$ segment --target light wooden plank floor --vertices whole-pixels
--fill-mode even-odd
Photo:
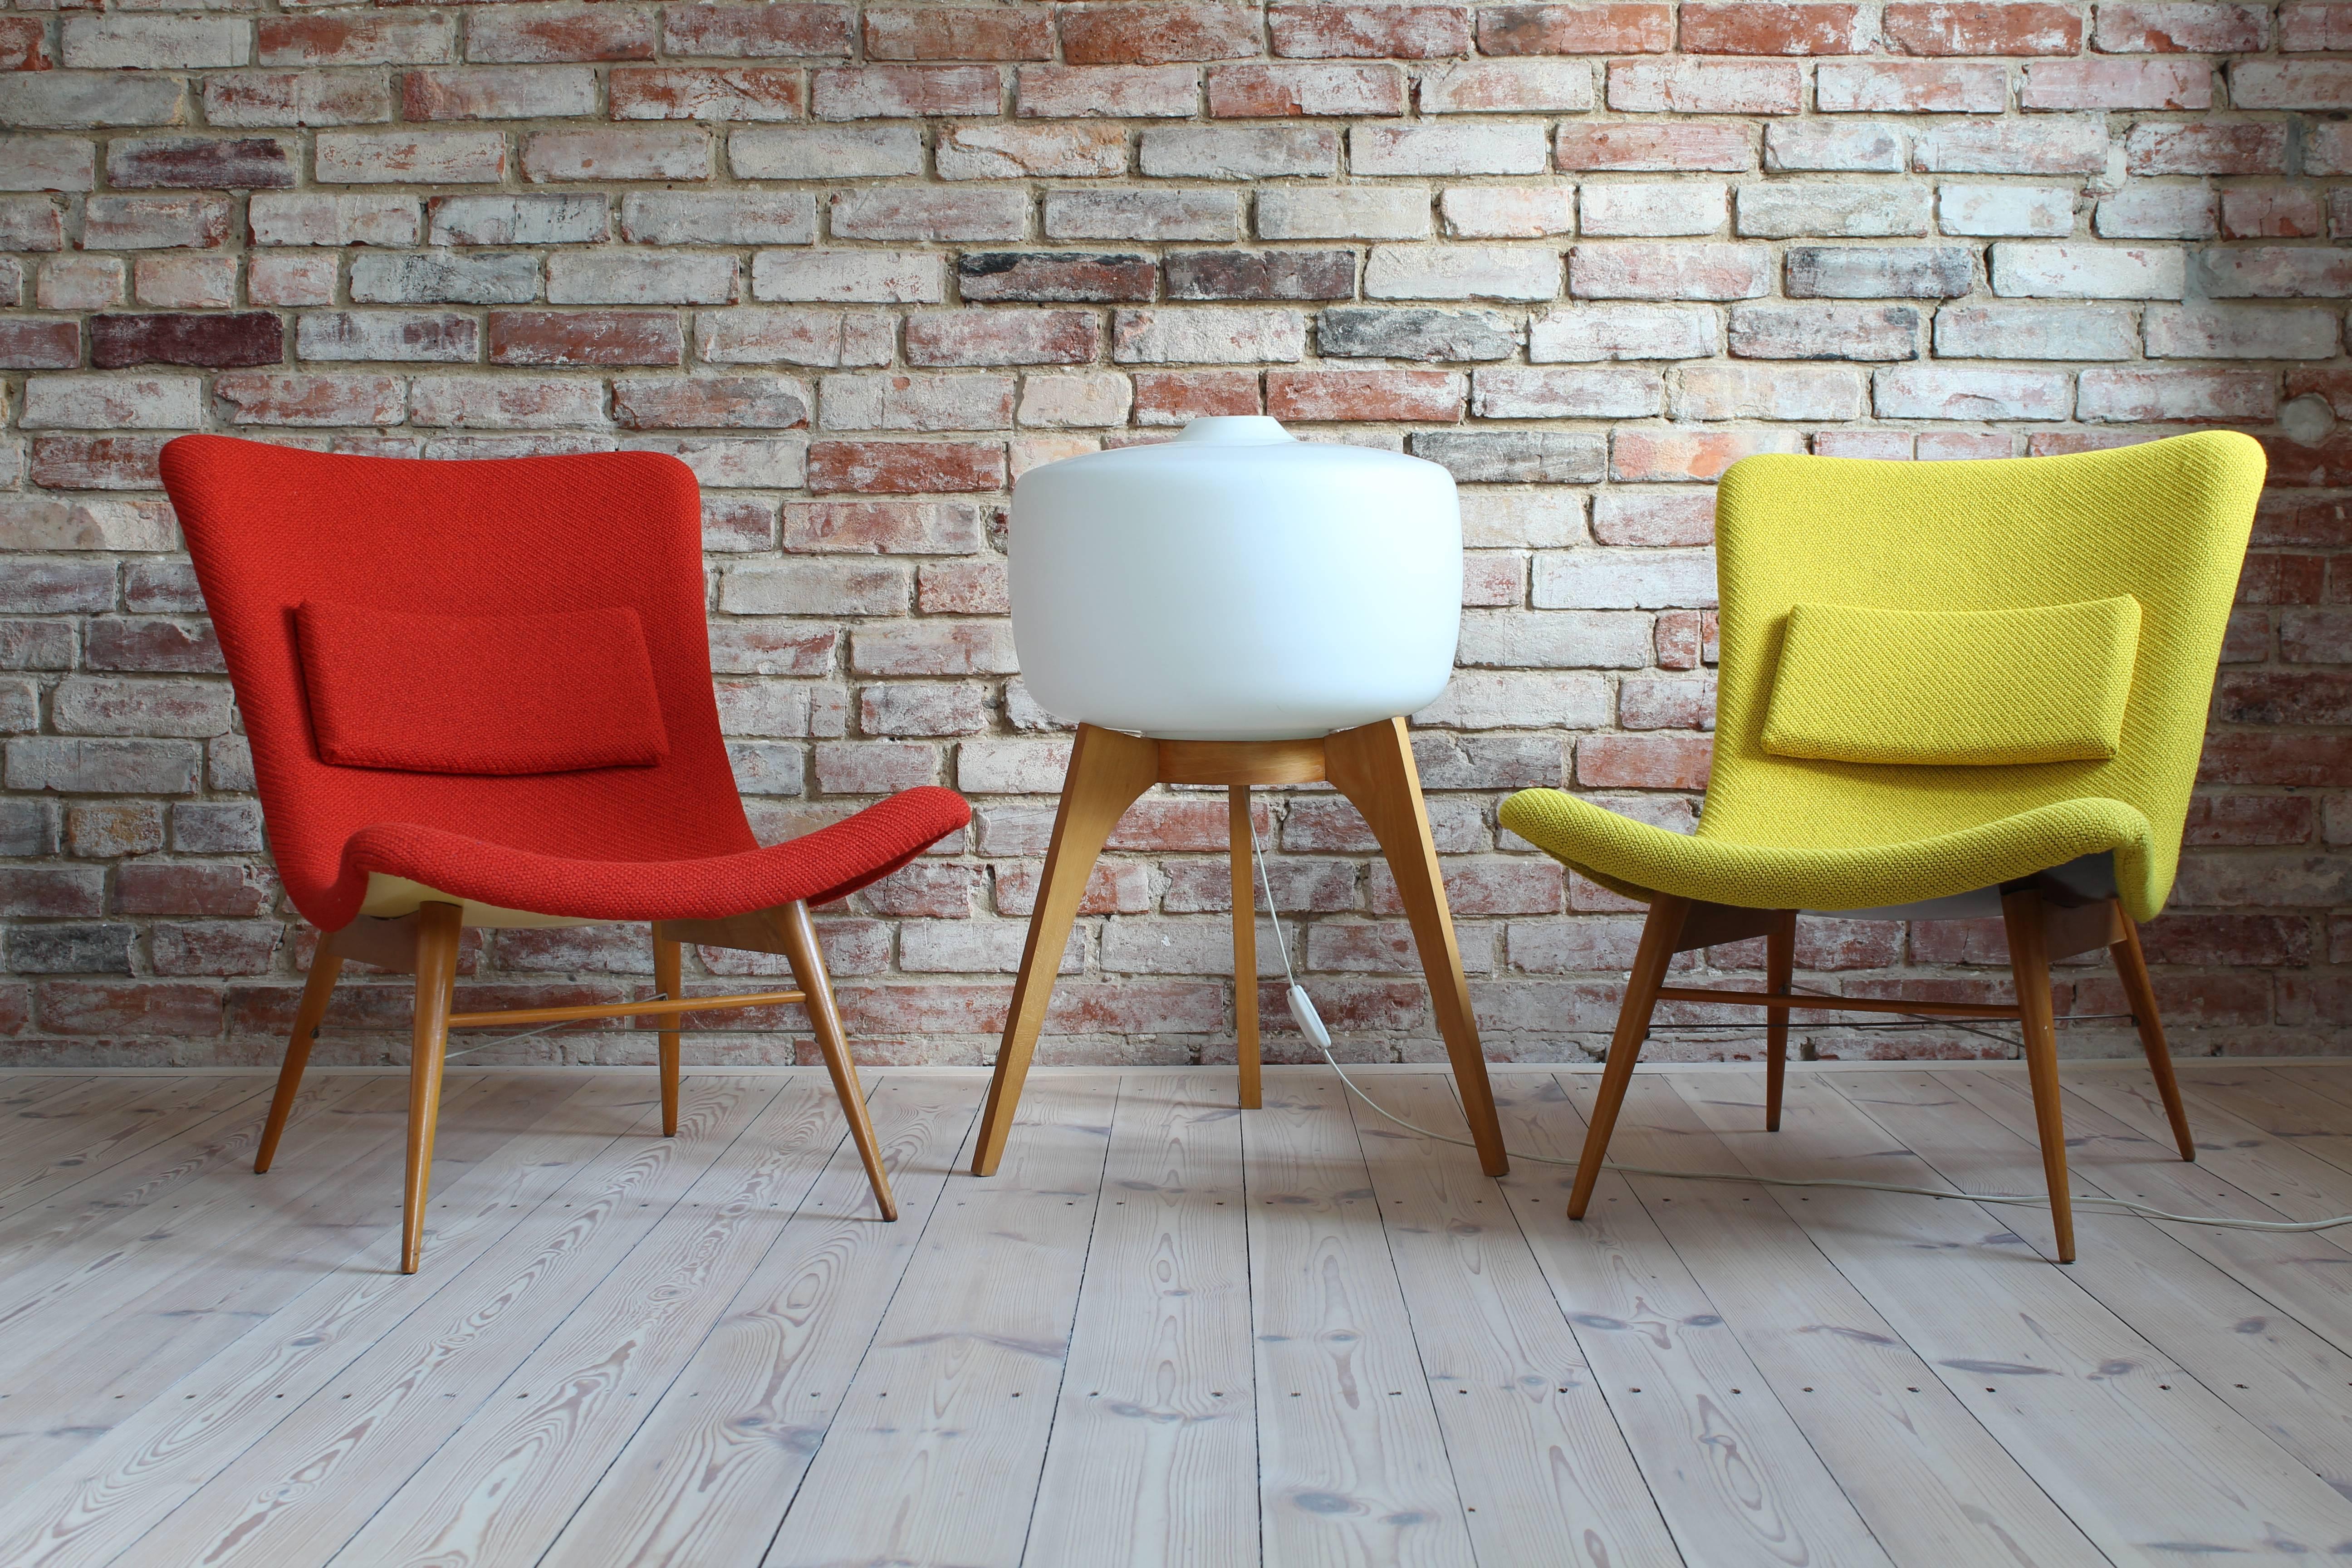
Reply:
[[[1236,1112],[1229,1071],[1040,1071],[999,1176],[965,1174],[983,1079],[969,1072],[877,1071],[868,1095],[904,1217],[878,1224],[826,1083],[814,1071],[690,1075],[677,1138],[661,1139],[651,1073],[451,1071],[424,1274],[396,1274],[402,1078],[315,1074],[270,1176],[249,1172],[265,1077],[0,1072],[0,1564],[9,1568],[1375,1568],[2118,1565],[2322,1559],[2352,1554],[2352,1234],[2264,1235],[2084,1214],[2080,1263],[2054,1267],[2046,1213],[1942,1198],[1761,1186],[1753,1176],[1852,1175],[1960,1192],[2037,1190],[2032,1111],[2021,1067],[1793,1068],[1783,1132],[1764,1134],[1754,1071],[1696,1067],[1643,1073],[1619,1125],[1619,1159],[1733,1178],[1604,1177],[1587,1224],[1565,1220],[1566,1168],[1525,1158],[1498,1184],[1468,1153],[1381,1120],[1318,1068],[1269,1070],[1263,1112]],[[2089,1063],[2065,1068],[2076,1189],[2231,1217],[2306,1219],[2352,1211],[2352,1063],[2182,1063],[2201,1160],[2176,1161],[2146,1070]],[[1596,1084],[1592,1073],[1497,1068],[1506,1137],[1521,1154],[1573,1158]],[[1366,1086],[1398,1115],[1457,1134],[1462,1124],[1442,1073],[1381,1068]]]

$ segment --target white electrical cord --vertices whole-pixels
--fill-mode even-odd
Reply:
[[[1291,967],[1263,850],[1252,818],[1250,825],[1253,850],[1288,988],[1287,1005],[1302,1034],[1315,1045],[1350,1093],[1382,1118],[1422,1137],[1465,1148],[1476,1147],[1471,1141],[1447,1135],[1411,1122],[1382,1107],[1349,1076],[1332,1053],[1328,1031]],[[2048,1207],[2047,1195],[1942,1191],[1895,1184],[1844,1179],[1800,1179],[1695,1172],[1603,1162],[1601,1169],[1620,1173],[1782,1187],[1852,1189],[1998,1205]],[[2278,1233],[2308,1233],[2352,1225],[2352,1214],[2310,1222],[2253,1220],[2176,1214],[2133,1201],[2099,1195],[2076,1194],[2072,1201],[2077,1206],[2180,1224]],[[1575,1166],[1579,1162],[1505,1150],[1511,1158],[1559,1166]]]

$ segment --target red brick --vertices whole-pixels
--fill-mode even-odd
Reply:
[[[2286,127],[2273,122],[2200,123],[2145,123],[2132,127],[2126,142],[2128,172],[2137,175],[2284,174],[2286,167]]]
[[[1306,4],[1272,5],[1267,14],[1272,54],[1297,58],[1353,58],[1380,59],[1450,58],[1469,54],[1472,39],[1469,10],[1460,6],[1423,5]]]
[[[2202,59],[2089,59],[2030,63],[2020,98],[2021,108],[2035,110],[2207,109],[2212,105],[2212,71]]]
[[[0,17],[0,71],[46,70],[53,68],[54,62],[47,54],[45,40],[45,23],[38,15]]]
[[[1158,266],[1146,255],[1057,251],[1026,252],[965,252],[957,259],[959,291],[966,301],[1076,302],[1148,300],[1154,297],[1158,280]]]
[[[1633,122],[1590,125],[1563,122],[1555,136],[1554,162],[1561,171],[1689,171],[1741,172],[1755,169],[1757,161],[1753,134],[1747,126],[1731,122],[1681,121],[1677,122]]]
[[[1346,300],[1354,297],[1357,254],[1351,250],[1208,251],[1170,252],[1163,258],[1169,299],[1189,300]]]
[[[656,54],[653,20],[648,13],[620,5],[588,5],[547,6],[481,6],[471,11],[467,17],[467,58],[477,62],[551,62],[651,59]]]
[[[161,447],[170,437],[159,436],[108,436],[38,435],[32,441],[31,475],[35,484],[49,489],[161,489],[158,464]]]
[[[274,881],[258,867],[137,861],[118,868],[112,902],[115,912],[134,915],[194,915],[252,919],[267,911],[274,896]]]
[[[1458,372],[1394,369],[1355,371],[1269,371],[1266,379],[1266,410],[1276,418],[1305,422],[1364,421],[1452,423],[1463,418],[1466,379]]]
[[[39,918],[94,917],[105,912],[103,869],[96,868],[0,866],[0,915]]]
[[[614,382],[613,416],[622,427],[635,429],[693,428],[743,428],[779,429],[804,427],[810,416],[807,387],[785,377],[753,375],[699,375],[681,377],[631,377]]]
[[[1986,0],[1964,0],[1923,4],[1899,0],[1886,6],[1882,26],[1886,43],[1906,53],[1919,55],[2022,56],[2079,53],[2084,37],[2082,13],[2071,5],[2037,3],[2003,4]]]
[[[218,1037],[222,1024],[222,998],[217,987],[194,983],[132,981],[110,982],[47,981],[37,987],[38,1016],[43,1028],[68,1035],[157,1035],[201,1040]]]
[[[2224,672],[2217,687],[2213,716],[2219,721],[2259,726],[2344,725],[2352,722],[2352,675],[2336,672],[2265,670]]]
[[[1633,491],[1607,491],[1596,497],[1591,524],[1593,538],[1603,544],[1651,547],[1706,545],[1714,542],[1714,493],[1681,491],[1659,494]],[[1673,612],[1695,616],[1697,612]]]
[[[2309,963],[2313,948],[2311,923],[2305,917],[2191,912],[2175,910],[2139,929],[2144,948],[2151,964],[2273,966]]]
[[[1067,118],[1187,118],[1194,112],[1197,100],[1197,71],[1184,67],[1076,67],[1037,65],[1020,68],[1016,93],[1016,113],[1023,117]]]
[[[1576,782],[1588,787],[1691,790],[1704,789],[1711,761],[1711,741],[1702,738],[1664,734],[1656,735],[1600,735],[1584,737],[1576,742]]]
[[[1681,48],[1691,53],[1796,56],[1867,53],[1872,45],[1872,32],[1864,6],[1838,0],[1795,0],[1791,3],[1767,3],[1763,0],[1688,0],[1681,6]]]
[[[46,369],[75,369],[80,364],[80,333],[79,324],[70,319],[0,318],[0,368],[34,370]]]
[[[1150,878],[1146,867],[1133,862],[1108,861],[1097,863],[1090,873],[1076,912],[1083,916],[1148,913],[1150,909]],[[1005,862],[994,868],[994,904],[999,915],[1026,919],[1034,910],[1036,895],[1042,881],[1042,862]]]
[[[1405,77],[1391,66],[1242,65],[1212,66],[1206,76],[1210,114],[1223,118],[1283,118],[1297,116],[1402,115],[1405,107]]]
[[[808,487],[817,492],[911,493],[1000,490],[1008,483],[1004,450],[999,443],[818,440],[811,445],[808,456]]]
[[[1198,371],[1191,372],[1138,372],[1134,376],[1134,420],[1143,426],[1179,426],[1197,417],[1240,415],[1254,416],[1263,413],[1258,374],[1247,371]]]
[[[1762,451],[1801,452],[1803,438],[1792,431],[1711,430],[1690,432],[1649,429],[1630,426],[1618,428],[1612,439],[1611,470],[1612,478],[1631,483],[1692,479],[1712,481],[1738,458]]]
[[[1255,56],[1261,49],[1255,16],[1237,6],[1219,4],[1192,5],[1177,0],[1151,0],[1146,4],[1074,5],[1058,7],[1063,58],[1068,65],[1160,65],[1179,61],[1224,59]]]
[[[927,562],[918,571],[917,606],[926,614],[974,616],[1010,615],[1009,587],[1005,565],[995,560]]]
[[[2352,736],[2294,734],[2234,733],[2208,737],[2198,777],[2202,783],[2280,785],[2307,787],[2335,787],[2352,773]]]
[[[962,66],[879,65],[875,67],[821,69],[812,74],[812,104],[816,117],[823,120],[924,117],[944,115],[993,116],[998,112],[1003,85],[993,68]]]
[[[1515,5],[1480,7],[1477,14],[1477,39],[1479,50],[1486,55],[1663,53],[1674,48],[1675,31],[1674,6],[1660,0],[1598,0],[1591,4]]]
[[[107,180],[116,188],[286,189],[295,184],[296,157],[292,143],[269,137],[234,138],[170,136],[118,140],[108,146]]]
[[[489,362],[495,365],[667,365],[684,363],[683,333],[674,312],[500,310],[488,313]]]
[[[616,120],[688,119],[709,121],[765,121],[799,119],[806,110],[803,72],[790,68],[753,67],[715,68],[646,67],[615,68],[608,81],[610,113]]]
[[[1455,918],[1557,913],[1565,906],[1565,868],[1554,860],[1530,858],[1445,867],[1442,873],[1448,905]],[[1367,890],[1369,905],[1373,913],[1393,915],[1404,912],[1392,873],[1384,860],[1373,864]]]
[[[220,314],[151,314],[97,315],[90,318],[92,363],[100,369],[159,363],[215,367],[247,366],[279,363],[284,357],[284,335],[281,319],[272,311]]]
[[[2234,107],[2250,110],[2297,109],[2325,110],[2352,110],[2352,60],[2315,60],[2294,61],[2238,60],[2230,66],[2231,95]]]
[[[853,45],[852,8],[846,5],[779,3],[751,5],[673,5],[664,7],[665,40],[671,55],[740,58],[847,56]]]
[[[250,372],[215,377],[215,393],[226,408],[229,423],[306,426],[394,425],[403,422],[406,414],[404,384],[398,377],[375,375],[278,374]]]
[[[1803,68],[1793,63],[1679,58],[1664,60],[1621,60],[1609,63],[1606,91],[1611,109],[1636,112],[1718,113],[1748,115],[1795,114],[1801,106]]]
[[[2102,4],[2097,6],[2094,47],[2105,53],[2236,53],[2260,51],[2266,45],[2269,29],[2267,14],[2263,6],[2219,0],[2159,0],[2147,4]]]
[[[2279,46],[2284,51],[2352,50],[2352,5],[2337,0],[2292,0],[2278,12]]]
[[[2317,192],[2304,186],[2229,188],[2221,193],[2221,232],[2227,238],[2317,237],[2325,232],[2325,222]]]
[[[866,58],[873,60],[1047,60],[1053,58],[1051,20],[1042,10],[1031,13],[1003,6],[928,6],[868,10],[864,20]]]
[[[1077,310],[1003,311],[970,310],[922,312],[908,319],[905,331],[906,361],[911,365],[940,366],[1087,363],[1097,357],[1100,326],[1094,313]]]

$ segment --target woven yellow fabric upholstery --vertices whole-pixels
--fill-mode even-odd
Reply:
[[[1983,766],[2113,758],[2119,746],[2140,621],[2137,601],[2126,595],[2071,605],[2006,610],[1927,611],[1811,604],[1791,606],[1760,743],[1774,755],[1861,763]]]
[[[1722,636],[1717,735],[1700,826],[1691,837],[1653,829],[1555,790],[1521,791],[1502,806],[1503,825],[1606,886],[1639,898],[1654,891],[1749,908],[1854,909],[1927,900],[2021,878],[2084,855],[2113,851],[2120,900],[2135,920],[2151,919],[2170,891],[2222,637],[2265,465],[2258,444],[2240,434],[2210,431],[2099,453],[2023,459],[1918,464],[1770,455],[1744,458],[1725,474],[1717,499]],[[1898,609],[1995,610],[2066,605],[2129,595],[2142,616],[2119,745],[2113,758],[2005,766],[1884,765],[1777,756],[1763,749],[1764,723],[1789,613],[1800,602]]]

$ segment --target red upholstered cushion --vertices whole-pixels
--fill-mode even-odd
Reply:
[[[321,760],[337,765],[449,774],[525,775],[658,763],[669,750],[644,630],[635,609],[617,605],[569,612],[488,616],[416,615],[356,605],[304,601],[295,615],[310,727]]]

